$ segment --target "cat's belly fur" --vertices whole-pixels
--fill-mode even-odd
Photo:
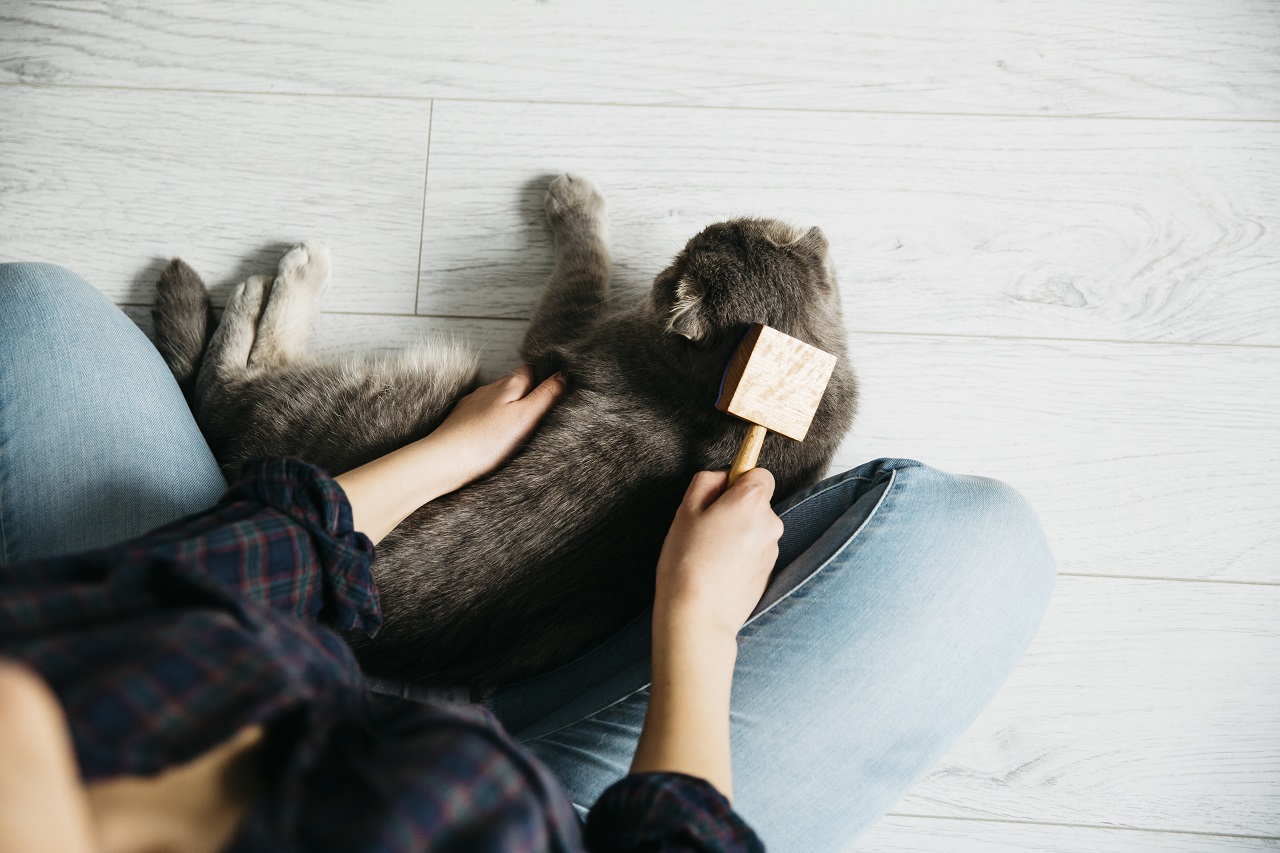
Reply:
[[[627,431],[602,434],[582,430],[590,418],[577,417],[571,400],[567,406],[509,465],[469,487],[419,510],[383,541],[373,567],[386,620],[382,634],[374,642],[353,642],[364,666],[371,672],[395,677],[497,682],[532,674],[587,649],[643,610],[652,600],[654,572],[661,543],[693,471],[682,452],[666,453],[673,437]]]

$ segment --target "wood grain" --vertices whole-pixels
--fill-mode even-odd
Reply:
[[[846,322],[851,329],[924,333],[1280,345],[1280,124],[816,114],[561,105],[438,103],[434,107],[419,304],[422,313],[527,317],[551,269],[550,234],[543,221],[542,196],[551,174],[572,169],[602,186],[610,214],[615,286],[622,295],[643,290],[693,234],[712,222],[738,215],[770,216],[824,229],[841,282]]]
[[[727,486],[731,488],[744,473],[756,467],[760,451],[767,432],[766,428],[757,424],[749,424],[746,428],[741,442],[729,468],[727,482]]]
[[[1280,706],[1273,700],[1280,690],[1280,588],[1272,586],[1061,577],[1042,631],[1006,687],[933,772],[893,810],[900,813],[1025,820],[1280,837]]]
[[[1002,340],[856,334],[850,338],[851,361],[861,380],[860,407],[852,432],[837,455],[837,467],[849,467],[879,455],[916,458],[942,469],[1001,478],[1022,490],[1037,508],[1062,572],[1280,582],[1280,439],[1280,350],[1257,348]]]
[[[840,2],[742,0],[734,3],[567,0],[487,3],[482,10],[464,0],[380,0],[355,6],[335,0],[260,3],[253,0],[80,3],[44,2],[8,3],[0,17],[0,79],[22,82],[457,98],[851,110],[1260,118],[1280,118],[1280,18],[1269,0],[1208,4],[1195,0],[1117,4],[1099,0],[1008,4],[993,0],[910,0],[898,3]]]
[[[1112,829],[1091,827],[944,819],[891,815],[882,819],[850,849],[855,853],[1021,853],[1258,853],[1280,850],[1280,839],[1267,839]]]
[[[330,304],[348,311],[413,312],[429,110],[426,104],[326,98],[285,99],[243,95],[41,89],[0,87],[0,260],[54,261],[77,271],[118,302],[150,302],[161,266],[176,255],[188,260],[223,297],[230,286],[251,274],[273,272],[284,250],[306,238],[329,241],[339,283]]]
[[[752,326],[727,367],[715,408],[799,441],[803,440],[822,400],[837,360],[836,356],[758,322]]]

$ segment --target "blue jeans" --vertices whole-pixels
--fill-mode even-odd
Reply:
[[[1055,577],[1054,563],[1033,510],[1014,489],[991,479],[949,474],[909,460],[878,459],[826,480],[778,505],[785,527],[778,564],[763,601],[741,632],[731,707],[736,807],[774,850],[843,850],[931,768],[991,699],[1029,644],[1046,608]],[[141,331],[95,289],[65,269],[41,264],[0,264],[0,561],[86,549],[122,540],[211,505],[226,486],[218,468],[162,360]],[[579,807],[589,806],[604,788],[627,772],[647,705],[649,635],[647,614],[587,654],[553,672],[498,689],[484,699],[511,731],[556,774]]]

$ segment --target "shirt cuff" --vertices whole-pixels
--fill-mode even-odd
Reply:
[[[662,850],[737,851],[765,851],[761,840],[718,790],[704,779],[680,773],[658,772],[630,774],[606,789],[588,815],[585,838],[588,849],[593,851]]]
[[[336,629],[345,631],[358,630],[371,637],[376,634],[383,621],[371,568],[375,548],[368,537],[354,529],[351,506],[341,486],[321,468],[297,458],[285,457],[255,457],[243,463],[236,481],[222,501],[250,500],[285,514],[307,531],[323,572],[323,605],[318,618]]]

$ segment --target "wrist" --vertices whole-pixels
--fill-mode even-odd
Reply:
[[[707,624],[700,611],[666,612],[664,617],[655,611],[651,681],[644,724],[631,768],[632,772],[679,772],[705,779],[732,800],[732,780],[729,740],[729,722],[732,681],[737,652],[736,634]]]
[[[375,545],[398,524],[423,505],[464,485],[468,480],[457,458],[440,443],[428,436],[334,478],[346,495],[351,507],[354,529],[364,533]]]
[[[660,598],[655,604],[653,622],[655,640],[661,637],[683,646],[697,646],[709,650],[725,652],[731,649],[736,654],[738,632],[741,626],[732,624],[716,613],[715,608],[691,600],[675,601],[665,601]]]
[[[714,680],[732,679],[733,669],[737,662],[737,633],[713,624],[704,618],[701,611],[678,613],[654,611],[653,630],[653,663],[654,677],[671,672],[699,672],[699,678],[707,678],[719,674]]]
[[[415,508],[444,495],[457,490],[477,477],[466,464],[466,455],[458,452],[433,433],[405,447],[406,460],[411,468],[415,491]]]

